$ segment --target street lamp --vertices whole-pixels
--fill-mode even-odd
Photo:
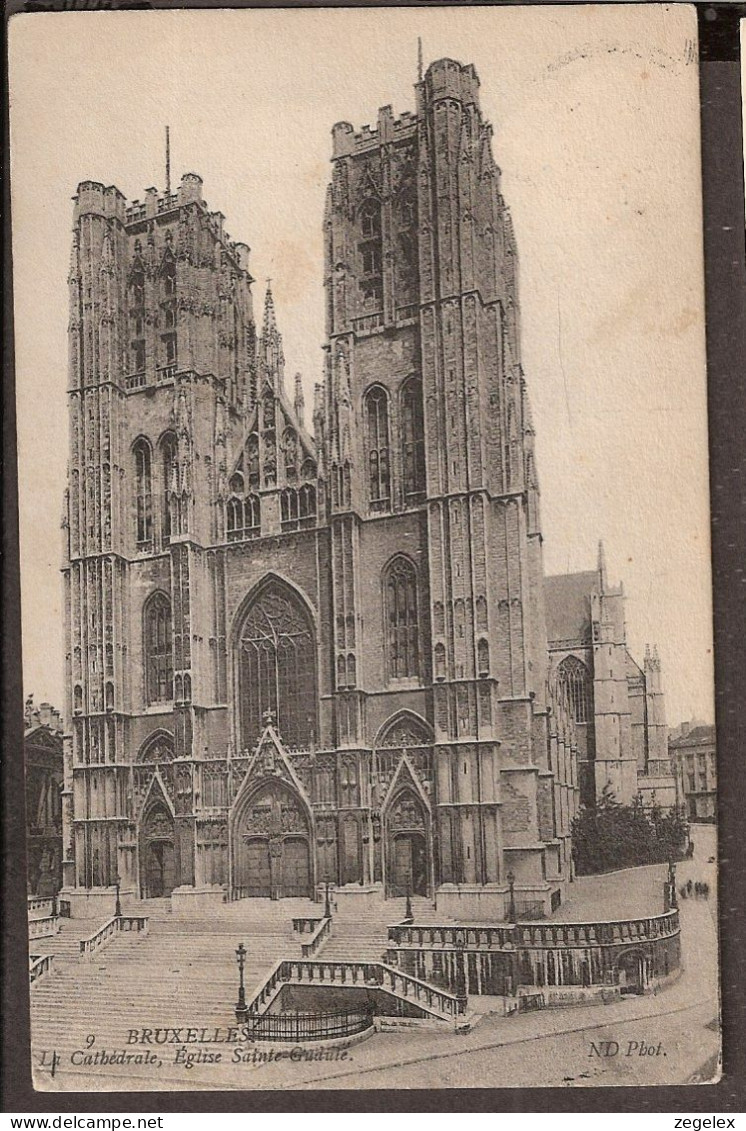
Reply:
[[[406,897],[405,914],[405,921],[413,921],[412,902],[412,878],[411,871],[407,871]]]
[[[328,877],[325,880],[325,896],[324,915],[327,919],[331,917],[330,894],[330,883]]]
[[[116,889],[115,916],[117,918],[122,918],[122,911],[120,895],[120,885],[121,881],[118,873],[114,878]]]
[[[244,976],[244,970],[247,951],[242,941],[236,950],[236,954],[239,973],[239,982],[238,999],[235,1008],[236,1019],[240,1024],[246,1021],[248,1014],[245,995]]]
[[[510,870],[507,874],[507,879],[509,887],[509,918],[510,922],[515,923],[517,917],[516,915],[515,892],[515,874]]]
[[[676,863],[670,858],[668,863],[669,875],[670,897],[670,905],[674,910],[678,905],[677,901],[676,878]]]

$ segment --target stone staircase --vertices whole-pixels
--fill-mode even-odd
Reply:
[[[388,948],[388,926],[403,921],[405,914],[405,899],[390,899],[374,909],[364,909],[353,915],[334,915],[331,938],[319,949],[318,957],[335,961],[349,960],[366,961],[382,961]],[[427,921],[424,916],[434,913],[430,901],[422,897],[413,897],[411,902],[413,915],[416,921]]]
[[[70,1053],[86,1047],[86,1038],[95,1037],[92,1049],[143,1051],[143,1047],[128,1043],[129,1030],[176,1028],[183,1030],[234,1026],[238,981],[235,949],[243,941],[247,951],[244,978],[248,996],[264,979],[280,957],[300,957],[300,940],[292,931],[292,914],[314,914],[315,906],[306,901],[243,901],[221,907],[220,918],[188,920],[172,916],[168,900],[151,900],[125,905],[124,914],[148,914],[148,935],[126,932],[117,935],[88,960],[79,958],[79,941],[103,924],[79,919],[65,920],[60,935],[38,941],[40,953],[54,953],[53,971],[31,986],[32,1048],[37,1066],[44,1050],[57,1052],[60,1062],[59,1072],[70,1071]],[[177,1044],[171,1044],[164,1054],[170,1061]]]

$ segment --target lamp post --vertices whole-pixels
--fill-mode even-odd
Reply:
[[[240,1024],[246,1021],[248,1014],[245,995],[244,976],[244,970],[247,951],[242,941],[236,950],[236,954],[239,973],[239,982],[238,999],[235,1008],[236,1019]]]
[[[330,894],[330,883],[328,877],[325,880],[325,894],[324,915],[327,919],[331,917]]]
[[[122,917],[122,911],[120,895],[120,887],[121,881],[118,873],[114,878],[116,889],[115,916],[117,918]]]
[[[668,864],[669,875],[670,897],[670,908],[675,909],[678,905],[677,901],[676,878],[676,863],[670,858]]]
[[[412,904],[412,878],[411,871],[408,871],[407,876],[406,893],[405,920],[411,922],[413,919]]]
[[[509,887],[509,918],[510,922],[515,923],[516,919],[515,888],[515,874],[510,870],[507,874],[507,879]]]

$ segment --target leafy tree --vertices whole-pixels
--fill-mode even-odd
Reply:
[[[617,801],[611,788],[606,784],[594,807],[582,808],[573,822],[572,831],[575,866],[578,874],[591,874],[622,868],[681,859],[685,852],[689,837],[688,823],[684,811],[680,809],[665,811],[656,803],[646,810],[639,794],[629,806]]]

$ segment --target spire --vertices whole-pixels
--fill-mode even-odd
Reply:
[[[264,310],[262,332],[259,344],[259,359],[261,384],[269,383],[274,390],[279,392],[282,388],[284,377],[284,358],[282,346],[282,338],[278,329],[271,285],[271,279],[268,279]]]
[[[598,549],[597,570],[599,574],[601,589],[605,591],[606,585],[606,563],[604,546],[602,540],[599,540]]]
[[[294,400],[294,409],[297,420],[301,428],[305,428],[304,417],[305,402],[302,385],[301,373],[296,373],[295,377]]]
[[[422,38],[418,36],[418,61],[417,70],[418,82],[422,82],[423,78],[423,55]]]

